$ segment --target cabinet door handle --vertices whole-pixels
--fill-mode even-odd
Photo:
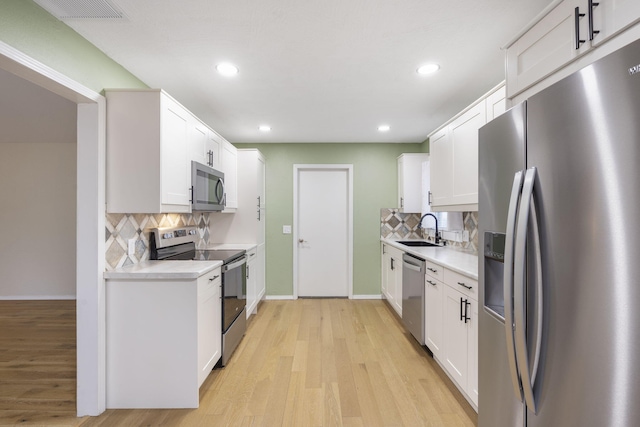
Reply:
[[[403,208],[404,207],[403,198],[402,196],[400,199],[400,208]]]
[[[586,40],[584,40],[580,39],[580,28],[579,24],[580,18],[585,16],[585,14],[579,12],[579,7],[575,7],[574,13],[575,31],[575,50],[579,50],[582,44],[586,42]]]
[[[589,14],[588,18],[589,30],[589,40],[593,40],[595,36],[596,35],[600,33],[600,31],[598,30],[594,30],[593,13],[593,9],[599,5],[600,4],[599,2],[595,2],[592,0],[588,0],[588,10]]]
[[[189,189],[191,196],[189,201],[192,205],[194,203],[194,199],[193,194],[194,188],[192,185]]]
[[[432,280],[426,280],[427,282],[428,283],[433,286],[437,286],[437,285],[436,283],[431,281]]]
[[[469,290],[473,289],[472,288],[472,286],[469,286],[462,282],[457,282],[457,284]]]
[[[218,275],[216,275],[211,278],[209,278],[209,280],[210,282],[215,280],[219,277],[221,276]]]
[[[468,307],[470,306],[470,302],[466,299],[464,301],[464,323],[466,323],[472,319],[469,317],[468,316]]]
[[[431,193],[432,195],[431,191],[428,191],[428,205],[431,205],[432,204],[431,197]]]
[[[250,275],[250,266],[247,265],[246,270],[246,278],[249,279]]]
[[[427,271],[428,270],[434,273],[437,273],[437,269],[432,269],[434,268],[427,267]]]
[[[261,221],[261,213],[259,208],[258,207],[257,214],[258,214],[257,219],[259,221]]]
[[[395,259],[391,258],[390,263],[391,270],[394,270],[395,268],[394,264],[394,260]]]

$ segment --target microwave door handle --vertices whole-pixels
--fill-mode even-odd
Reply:
[[[225,195],[224,187],[224,183],[222,179],[218,178],[216,185],[216,189],[215,193],[216,197],[218,203],[222,203],[224,199],[224,193]]]
[[[218,181],[222,188],[222,196],[220,200],[220,201],[222,205],[226,205],[226,190],[224,180],[221,178],[220,177]]]

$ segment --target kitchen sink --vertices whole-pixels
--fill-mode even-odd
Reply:
[[[411,241],[398,241],[397,243],[412,247],[423,247],[440,246],[435,244],[424,241],[419,241],[417,240],[413,241],[409,240]]]

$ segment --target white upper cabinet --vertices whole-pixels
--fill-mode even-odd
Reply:
[[[238,166],[237,157],[238,159],[237,148],[227,141],[222,140],[220,169],[224,174],[225,189],[226,199],[225,212],[235,212],[238,206],[238,185],[237,180]]]
[[[429,136],[430,150],[430,164],[431,208],[435,211],[476,211],[478,200],[478,129],[496,116],[505,112],[505,97],[504,86],[500,85],[475,102]]]
[[[640,2],[636,0],[564,0],[551,10],[507,48],[506,58],[507,64],[507,97],[511,98],[555,72],[640,20]]]
[[[207,145],[209,137],[209,129],[194,118],[192,118],[189,128],[189,160],[195,161],[202,164],[208,164]]]
[[[427,193],[428,189],[423,188],[422,175],[422,163],[429,160],[429,155],[425,153],[406,153],[401,155],[397,158],[398,172],[398,207],[402,212],[411,213],[420,213],[422,208],[423,193]]]
[[[221,167],[221,149],[224,139],[214,131],[209,130],[205,149],[206,155],[206,164],[211,167],[219,170]]]
[[[571,61],[590,47],[590,43],[583,43],[576,49],[577,34],[576,27],[576,12],[573,0],[569,0],[561,3],[551,11],[512,45],[507,50],[506,58],[507,76],[507,96],[511,97],[520,91],[532,85],[564,64]],[[578,28],[583,28],[579,25],[585,20],[578,16]]]
[[[168,95],[160,90],[138,90],[134,91],[106,90],[107,117],[106,130],[107,135],[106,152],[107,157],[106,186],[107,211],[114,213],[135,213],[190,212],[190,167],[187,156],[188,150],[190,113]]]
[[[593,44],[596,45],[609,38],[640,20],[640,1],[636,0],[594,0],[594,3],[600,3],[594,9],[593,13],[594,19],[594,30],[601,31],[593,38]]]
[[[191,211],[191,160],[221,169],[221,146],[226,147],[225,179],[227,183],[228,200],[237,207],[236,149],[162,90],[156,89],[133,90],[125,89],[110,89],[105,91],[107,110],[106,126],[107,134],[106,148],[107,160],[106,183],[107,213],[182,213]]]
[[[486,98],[486,119],[487,123],[491,121],[498,116],[502,114],[506,111],[506,87],[502,86],[497,90]]]

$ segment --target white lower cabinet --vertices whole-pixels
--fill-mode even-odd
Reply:
[[[478,285],[476,280],[428,259],[426,263],[426,272],[424,281],[425,291],[425,344],[438,362],[470,403],[477,411],[478,405]],[[382,276],[381,291],[383,296],[398,314],[402,315],[402,250],[383,242],[381,246]]]
[[[200,277],[197,282],[198,316],[197,322],[198,328],[198,388],[204,382],[221,356],[221,330],[222,326],[221,321],[222,317],[221,312],[221,276],[220,269],[216,269],[213,273],[207,274]]]
[[[445,285],[439,280],[427,274],[425,277],[425,344],[431,351],[436,358],[440,357],[442,351],[443,317],[444,291]]]
[[[383,255],[382,284],[383,296],[400,316],[402,316],[402,259],[403,251],[390,246],[383,244]]]
[[[249,318],[256,308],[259,301],[257,297],[258,293],[257,288],[257,282],[258,272],[257,268],[258,264],[257,253],[257,246],[252,249],[247,251],[246,278],[246,317]]]
[[[445,277],[442,334],[443,338],[441,355],[439,359],[449,375],[477,408],[478,402],[478,304],[476,297],[477,291],[477,282],[445,268]]]
[[[199,388],[221,356],[221,270],[218,268],[195,279],[106,279],[106,408],[197,408],[199,404]]]

